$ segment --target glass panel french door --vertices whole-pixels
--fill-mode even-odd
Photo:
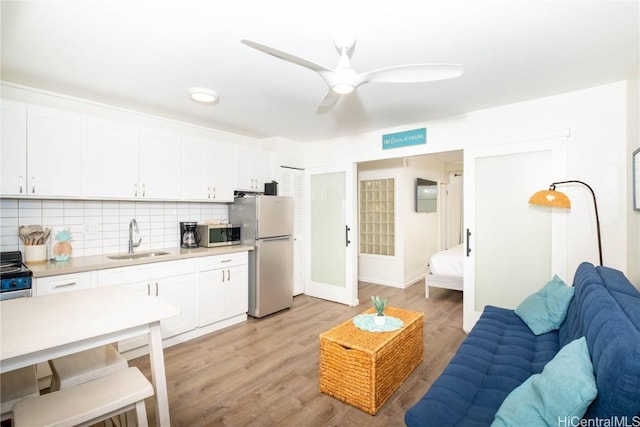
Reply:
[[[469,332],[487,304],[513,309],[527,296],[541,288],[557,273],[561,278],[566,272],[566,222],[563,218],[567,214],[554,212],[550,209],[535,209],[528,205],[528,199],[534,192],[548,187],[551,182],[565,176],[565,137],[521,143],[508,144],[499,146],[465,150],[464,157],[465,172],[464,177],[464,212],[466,256],[464,266],[463,329]]]
[[[356,165],[348,165],[306,169],[305,174],[307,208],[305,210],[307,218],[307,257],[305,294],[349,305],[358,305],[357,288],[357,231],[355,195],[355,187]]]

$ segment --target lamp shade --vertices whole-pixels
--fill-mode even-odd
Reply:
[[[550,207],[565,208],[571,208],[571,202],[567,195],[561,192],[554,190],[550,189],[536,192],[531,196],[529,200],[529,204],[539,205],[544,206]]]

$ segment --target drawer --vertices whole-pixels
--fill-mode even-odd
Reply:
[[[198,267],[200,272],[205,271],[248,264],[248,252],[244,251],[242,252],[238,252],[208,257],[200,258],[198,260]]]
[[[182,275],[187,274],[191,274],[195,272],[195,259],[186,259],[188,260],[167,261],[127,267],[122,267],[99,270],[98,275],[99,287],[105,286],[120,285]]]
[[[38,296],[46,295],[56,293],[68,292],[97,287],[97,271],[89,271],[91,272],[74,273],[38,278],[34,280],[35,295]]]

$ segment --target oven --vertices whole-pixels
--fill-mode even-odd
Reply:
[[[19,251],[13,251],[11,252],[0,252],[0,301],[23,297],[32,297],[32,272],[26,267],[22,261],[22,253]]]

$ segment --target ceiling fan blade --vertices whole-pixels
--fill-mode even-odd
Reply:
[[[464,69],[462,65],[456,64],[415,64],[409,65],[397,66],[375,70],[360,74],[360,80],[359,84],[379,82],[396,83],[412,83],[433,81],[454,78],[461,76]]]
[[[321,115],[326,113],[330,111],[337,103],[340,99],[341,95],[337,94],[333,90],[329,90],[327,94],[320,103],[317,110],[317,114]]]
[[[249,40],[243,39],[241,43],[268,54],[280,59],[308,68],[315,71],[331,71],[331,69],[325,67],[295,55]]]

